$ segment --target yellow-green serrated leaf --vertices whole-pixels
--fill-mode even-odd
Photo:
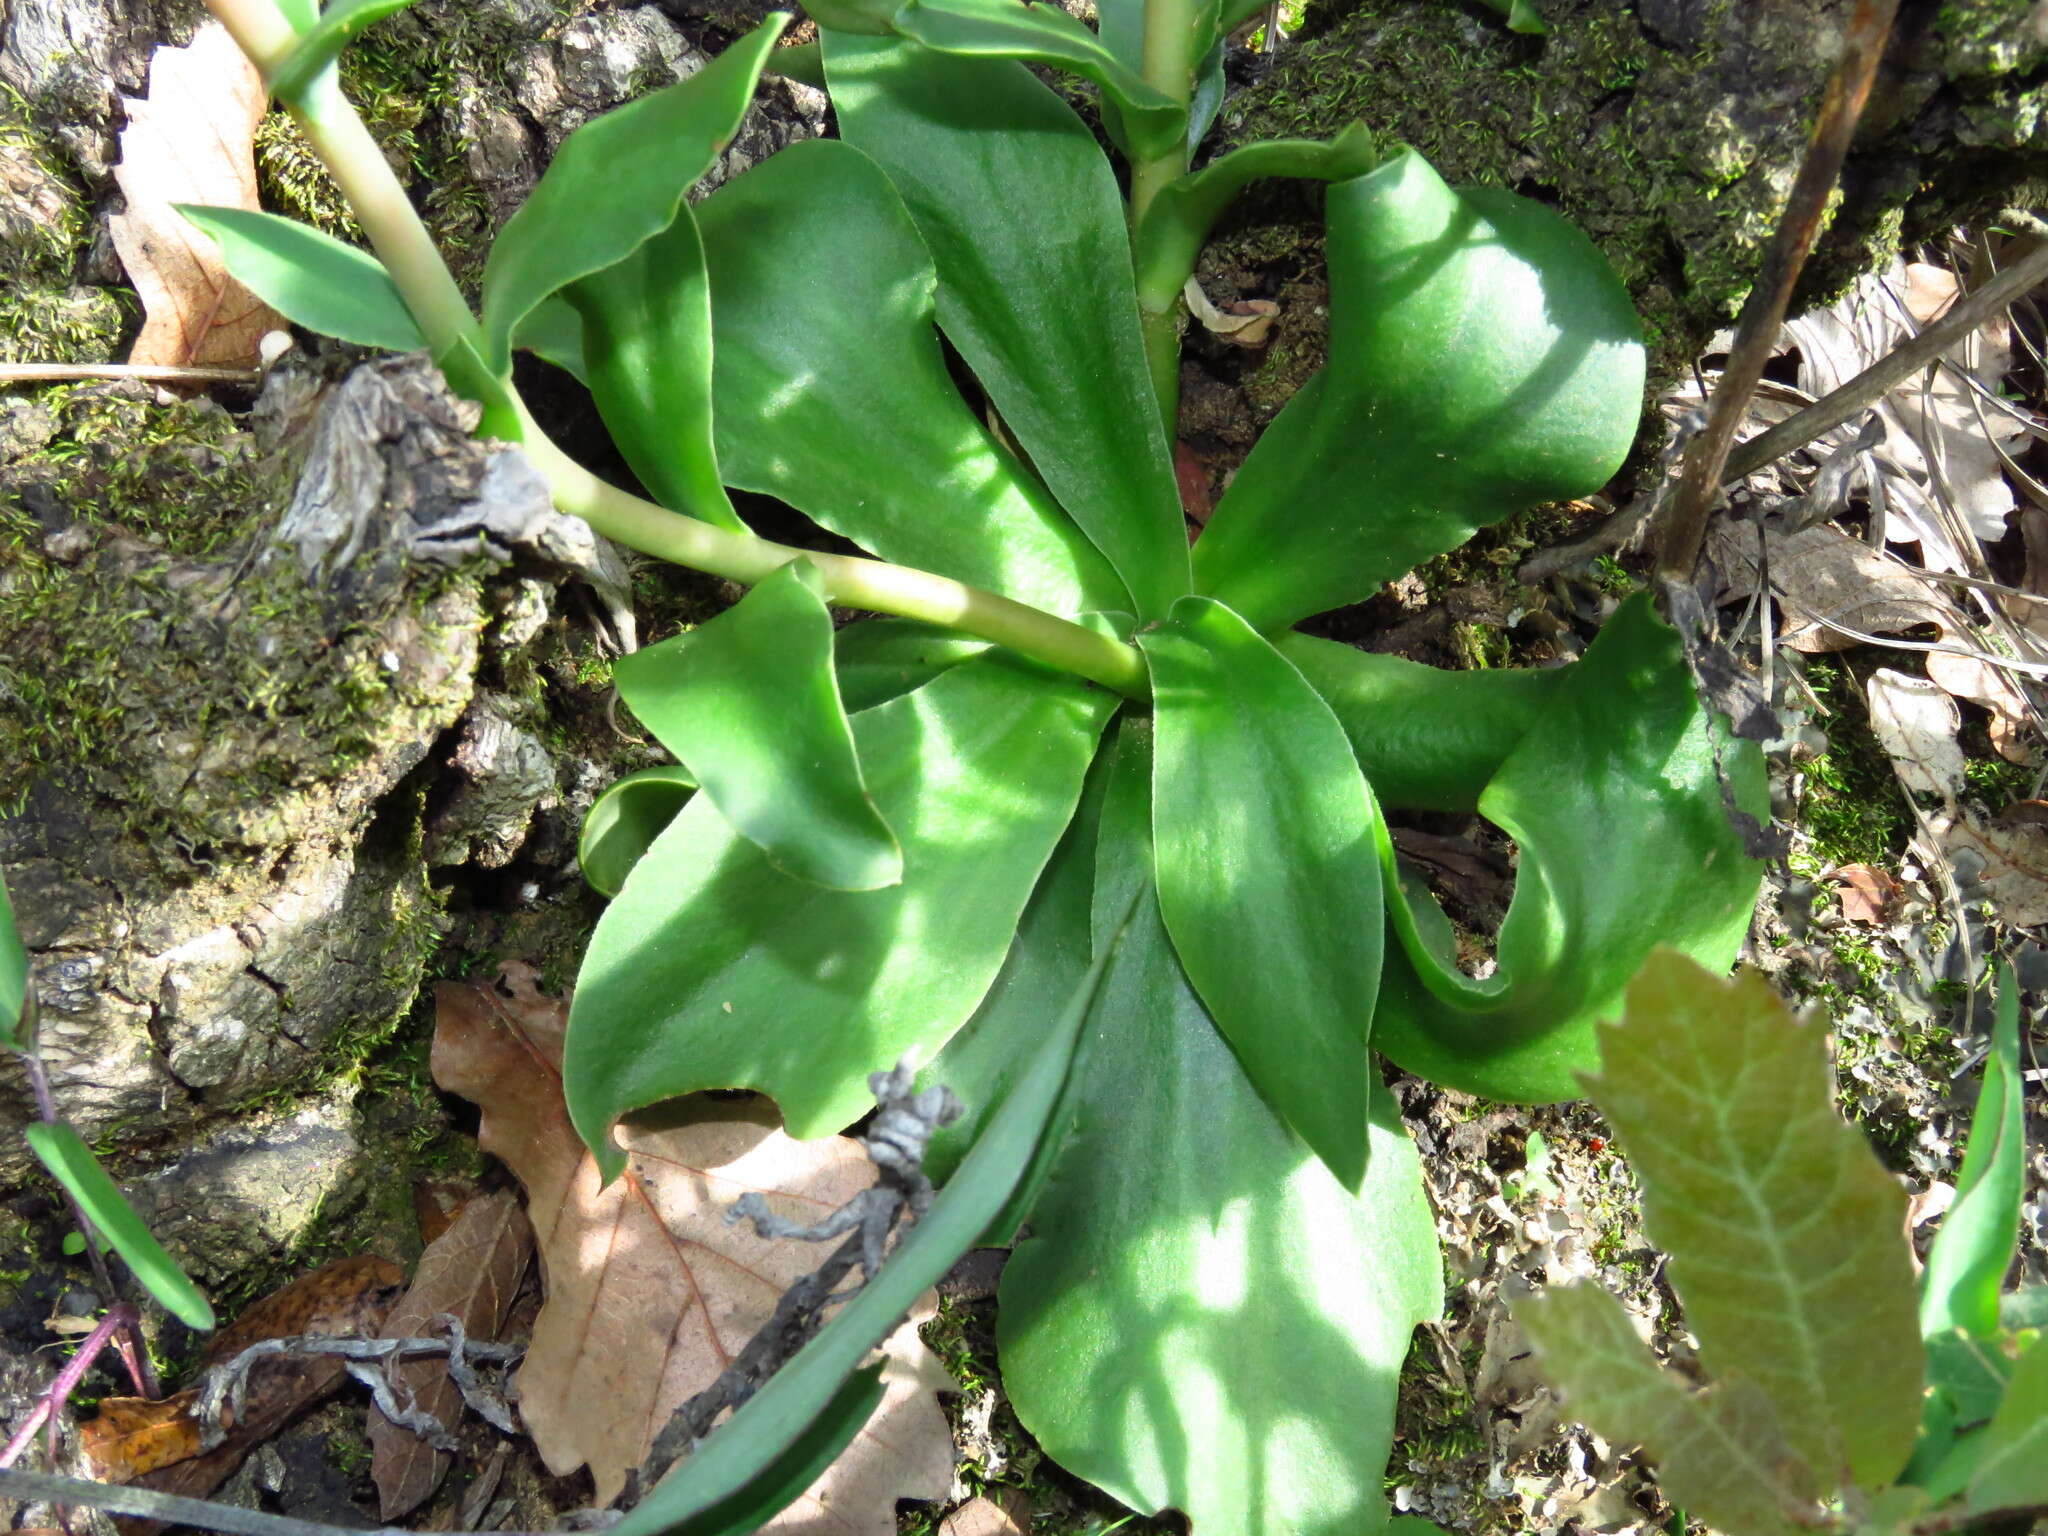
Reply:
[[[1818,1021],[1797,1021],[1759,975],[1722,980],[1671,950],[1659,950],[1629,986],[1624,1021],[1600,1028],[1603,1074],[1584,1080],[1642,1181],[1646,1233],[1671,1259],[1670,1273],[1710,1381],[1741,1377],[1762,1389],[1793,1447],[1832,1487],[1848,1481],[1874,1488],[1892,1482],[1910,1453],[1921,1415],[1924,1354],[1919,1334],[1915,1285],[1902,1233],[1905,1197],[1864,1140],[1836,1114],[1826,1030]]]
[[[1812,1469],[1791,1452],[1767,1398],[1746,1383],[1734,1382],[1700,1394],[1658,1363],[1615,1298],[1593,1285],[1554,1289],[1516,1304],[1513,1314],[1533,1342],[1547,1376],[1562,1390],[1570,1413],[1618,1445],[1639,1444],[1658,1469],[1659,1486],[1673,1503],[1718,1529],[1748,1536],[1796,1536],[1818,1513]]]
[[[1976,1513],[2048,1504],[2048,1343],[2037,1342],[2019,1357],[1998,1411],[1986,1429],[1983,1454],[1969,1488],[1969,1507]]]

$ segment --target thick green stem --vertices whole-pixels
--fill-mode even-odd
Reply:
[[[1145,0],[1141,69],[1145,82],[1184,106],[1191,100],[1197,53],[1198,8],[1193,0]],[[1176,437],[1179,375],[1179,289],[1169,295],[1141,292],[1140,317],[1148,364],[1169,443]],[[1184,140],[1163,156],[1138,158],[1132,164],[1130,222],[1134,234],[1140,228],[1161,190],[1187,172],[1187,150]]]
[[[605,483],[565,455],[520,407],[521,446],[544,477],[558,506],[584,518],[598,533],[650,555],[752,585],[797,557],[809,559],[823,571],[828,600],[959,629],[1142,700],[1149,693],[1148,672],[1137,649],[1072,621],[929,572],[873,560],[799,550],[682,515]],[[399,288],[437,357],[460,341],[477,342],[479,327],[404,190],[329,69],[322,72],[298,98],[284,103],[339,186],[378,255]],[[291,55],[299,37],[271,0],[207,0],[208,6],[268,80]]]

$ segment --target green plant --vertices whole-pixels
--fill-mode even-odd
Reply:
[[[1727,807],[1763,814],[1761,762],[1702,713],[1672,630],[1637,596],[1570,670],[1449,674],[1292,632],[1528,504],[1597,487],[1623,459],[1639,413],[1642,348],[1621,286],[1586,240],[1532,200],[1450,190],[1420,158],[1351,128],[1331,142],[1258,143],[1189,171],[1219,94],[1222,39],[1255,5],[1105,0],[1099,36],[1053,7],[980,0],[828,4],[819,49],[775,51],[776,17],[701,72],[580,128],[491,249],[474,318],[334,83],[334,51],[398,0],[311,11],[310,0],[213,0],[346,192],[376,257],[260,213],[192,209],[244,280],[299,323],[368,345],[427,348],[495,435],[520,441],[562,505],[626,544],[754,587],[730,612],[616,665],[619,692],[679,763],[624,780],[585,826],[586,872],[614,897],[580,974],[564,1070],[572,1116],[607,1171],[619,1114],[694,1088],[749,1086],[774,1095],[796,1135],[833,1132],[861,1114],[868,1071],[914,1053],[972,1109],[932,1150],[942,1173],[1001,1116],[1059,998],[1104,954],[1110,915],[1137,908],[1087,1017],[1083,1062],[993,1242],[1031,1222],[1003,1277],[998,1336],[1009,1397],[1050,1454],[1134,1506],[1185,1508],[1204,1531],[1371,1532],[1388,1521],[1378,1488],[1411,1329],[1440,1308],[1440,1265],[1414,1151],[1370,1055],[1496,1099],[1571,1098],[1601,1017],[1658,938],[1725,966],[1739,942],[1758,881]],[[1181,292],[1209,227],[1248,179],[1279,174],[1327,180],[1332,360],[1275,421],[1190,553],[1171,466]],[[1490,977],[1463,973],[1448,919],[1398,868],[1380,806],[1483,813],[1520,843],[1519,880]],[[785,150],[692,207],[683,196],[733,134],[764,66],[823,78],[844,137]],[[545,438],[509,383],[521,346],[579,376],[653,502],[595,480]],[[726,487],[771,494],[892,563],[776,546],[744,529]],[[1081,74],[1130,162],[1129,202],[1092,133],[1023,62]],[[962,398],[933,324],[972,369],[983,396]],[[834,631],[828,603],[888,615]]]
[[[1659,1366],[1616,1300],[1595,1286],[1554,1289],[1515,1309],[1574,1412],[1618,1444],[1642,1444],[1669,1499],[1718,1529],[1764,1536],[1820,1531],[1927,1535],[1983,1527],[2048,1506],[2048,1287],[2000,1294],[2017,1247],[2026,1175],[2017,988],[2009,969],[2000,976],[1996,1026],[1956,1194],[1916,1286],[1905,1229],[1905,1197],[1858,1132],[1837,1117],[1825,1027],[1816,1016],[1798,1022],[1755,973],[1725,983],[1675,954],[1654,955],[1630,989],[1624,1021],[1603,1028],[1602,1073],[1585,1081],[1643,1182],[1646,1230],[1667,1254],[1707,1386]]]

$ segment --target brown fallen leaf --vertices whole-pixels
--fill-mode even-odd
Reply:
[[[1965,782],[1965,758],[1957,738],[1962,722],[1955,701],[1933,682],[1881,667],[1866,680],[1865,692],[1872,734],[1890,758],[1901,782],[1912,791],[1939,794],[1951,802],[1962,792]]]
[[[261,337],[287,322],[230,276],[214,243],[181,217],[172,205],[178,202],[251,209],[258,207],[252,139],[268,102],[261,78],[220,22],[208,22],[185,48],[160,47],[151,55],[147,98],[123,100],[128,121],[120,136],[122,160],[114,172],[128,209],[109,220],[112,241],[145,307],[145,322],[127,361],[144,365],[247,367],[259,364]]]
[[[1889,921],[1890,914],[1903,892],[1901,883],[1886,870],[1874,865],[1858,863],[1841,866],[1829,880],[1837,895],[1844,920],[1854,924],[1881,925]]]
[[[1020,1521],[1013,1509],[986,1496],[977,1496],[950,1513],[940,1526],[939,1536],[1025,1536],[1030,1528],[1028,1510]]]
[[[136,1398],[103,1398],[95,1417],[79,1424],[80,1445],[100,1480],[120,1485],[165,1466],[200,1454],[202,1427],[191,1411],[199,1393],[189,1389],[159,1401]]]
[[[600,1505],[610,1503],[676,1407],[712,1382],[768,1317],[783,1290],[824,1258],[815,1245],[759,1239],[750,1224],[726,1224],[725,1209],[741,1194],[755,1190],[782,1217],[815,1222],[872,1183],[872,1169],[859,1144],[844,1136],[797,1142],[780,1130],[767,1100],[694,1096],[632,1118],[616,1134],[629,1156],[628,1172],[604,1188],[562,1105],[559,1067],[566,1006],[535,991],[530,970],[509,968],[503,986],[445,983],[438,990],[432,1065],[437,1083],[481,1106],[480,1144],[506,1162],[525,1185],[547,1293],[520,1376],[520,1411],[549,1470],[560,1476],[589,1465]],[[952,1440],[933,1390],[940,1384],[912,1323],[890,1340],[891,1372],[906,1372],[912,1384],[892,1391],[863,1434],[812,1491],[808,1519],[837,1533],[882,1536],[894,1531],[896,1499],[942,1497],[950,1481]]]
[[[1991,899],[1999,920],[2020,928],[2048,922],[2048,807],[2039,802],[2022,802],[1988,818],[1966,811],[1959,817],[1940,817],[1935,824],[1943,850],[1963,874],[1974,873],[1983,893]]]
[[[250,1345],[271,1338],[304,1334],[374,1337],[403,1286],[403,1271],[388,1259],[360,1255],[324,1266],[246,1308],[235,1323],[211,1339],[203,1360],[208,1366],[225,1362]],[[231,1475],[248,1453],[346,1379],[345,1368],[337,1358],[262,1360],[251,1370],[244,1414],[229,1426],[227,1438],[213,1450],[162,1466],[130,1479],[139,1486],[194,1497],[206,1497]],[[116,1522],[126,1536],[148,1536],[164,1528],[162,1522],[125,1519]]]
[[[382,1337],[403,1338],[439,1332],[434,1321],[443,1313],[455,1315],[471,1339],[498,1340],[533,1250],[532,1231],[515,1195],[504,1192],[472,1199],[450,1227],[424,1251],[411,1284],[383,1324]],[[453,1457],[393,1422],[373,1406],[369,1424],[373,1480],[379,1491],[381,1520],[391,1521],[418,1507],[432,1495],[448,1471]],[[461,1394],[449,1378],[444,1360],[426,1359],[402,1363],[391,1373],[421,1408],[452,1430],[464,1410]]]
[[[431,1246],[447,1231],[478,1192],[472,1182],[456,1180],[423,1180],[415,1184],[413,1194],[415,1215],[423,1245]]]

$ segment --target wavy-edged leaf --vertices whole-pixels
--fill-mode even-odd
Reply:
[[[2018,1241],[2025,1190],[2026,1136],[2019,1052],[2019,988],[2010,967],[2000,966],[1994,1030],[1964,1156],[1956,1183],[1956,1198],[1937,1233],[1921,1278],[1921,1331],[1927,1337],[1959,1329],[1976,1338],[1989,1339],[2000,1331],[2000,1293]]]
[[[1199,170],[1168,183],[1157,193],[1133,239],[1140,289],[1169,298],[1178,294],[1216,220],[1252,180],[1275,177],[1338,181],[1371,173],[1379,161],[1379,148],[1363,123],[1353,123],[1331,140],[1280,139],[1255,142],[1221,155]]]
[[[331,0],[312,27],[302,30],[300,43],[268,77],[266,83],[272,94],[285,102],[295,101],[312,80],[337,59],[343,48],[375,23],[410,7],[416,0]]]
[[[1747,927],[1762,872],[1727,819],[1721,773],[1742,810],[1768,815],[1762,760],[1752,744],[1728,740],[1701,709],[1675,634],[1641,594],[1621,606],[1580,661],[1567,670],[1537,722],[1520,740],[1479,798],[1479,812],[1516,839],[1520,852],[1514,896],[1497,942],[1497,972],[1483,983],[1457,968],[1448,924],[1427,897],[1388,893],[1399,945],[1390,945],[1374,1027],[1374,1045],[1410,1072],[1467,1092],[1507,1101],[1544,1102],[1580,1097],[1576,1073],[1597,1066],[1594,1023],[1618,1015],[1625,985],[1653,947],[1666,944],[1718,969],[1732,963]]]
[[[612,439],[648,491],[664,506],[737,532],[744,528],[727,495],[714,446],[713,350],[710,288],[697,224],[688,207],[680,207],[670,223],[604,269],[563,287],[560,295],[582,320],[576,363]],[[552,340],[543,326],[520,325],[519,339],[535,348]],[[557,343],[557,358],[568,358]]]
[[[295,221],[247,209],[176,204],[176,211],[215,241],[233,278],[287,318],[308,330],[360,346],[403,352],[425,347],[425,339],[388,272],[373,255]]]
[[[27,995],[29,968],[26,950],[20,937],[3,872],[0,872],[0,1045],[20,1048],[24,1043],[18,1031]]]
[[[1276,650],[1299,670],[1336,715],[1381,806],[1403,810],[1474,811],[1484,789],[1547,708],[1570,669],[1503,669],[1447,671],[1391,655],[1371,653],[1294,630],[1272,637]]]
[[[897,884],[903,873],[903,852],[867,792],[835,676],[833,626],[815,566],[798,558],[754,586],[737,605],[694,630],[616,660],[613,674],[621,696],[659,741],[687,767],[728,825],[759,847],[775,868],[798,879],[844,891],[866,891]]]
[[[857,893],[831,891],[784,876],[726,827],[706,798],[687,806],[639,863],[597,927],[579,978],[567,1050],[567,1098],[575,1123],[610,1176],[621,1164],[608,1129],[626,1111],[700,1088],[752,1086],[775,1097],[795,1135],[820,1135],[849,1124],[865,1110],[864,1077],[878,1063],[937,1048],[974,1011],[1000,966],[1025,903],[1073,810],[1111,700],[1098,691],[1059,681],[993,654],[955,667],[915,692],[860,714],[852,728],[870,794],[904,850],[905,879],[887,890]]]
[[[966,405],[948,372],[933,325],[935,277],[932,262],[895,189],[874,162],[846,143],[816,140],[791,147],[723,187],[696,209],[709,264],[717,337],[715,370],[719,462],[729,484],[778,497],[885,559],[936,571],[1065,615],[1125,602],[1122,584],[1080,530]]]
[[[1159,906],[1182,966],[1249,1077],[1278,1115],[1325,1161],[1346,1189],[1358,1187],[1366,1172],[1371,1062],[1367,1047],[1385,944],[1379,846],[1385,831],[1343,729],[1306,680],[1240,617],[1213,599],[1192,597],[1176,603],[1167,621],[1138,635],[1152,675],[1156,729],[1152,829]]]
[[[216,1324],[211,1305],[152,1234],[70,1124],[33,1122],[23,1128],[24,1139],[54,1179],[73,1197],[82,1212],[130,1268],[138,1282],[171,1313],[192,1328],[210,1331]]]
[[[579,836],[578,863],[587,882],[602,895],[615,896],[623,886],[631,869],[693,796],[698,784],[688,769],[673,765],[660,765],[630,774],[607,787],[586,813]]]
[[[1600,1028],[1601,1073],[1585,1086],[1612,1125],[1642,1185],[1646,1234],[1664,1252],[1709,1381],[1742,1378],[1760,1389],[1775,1408],[1785,1441],[1832,1486],[1841,1472],[1865,1488],[1890,1483],[1908,1459],[1920,1419],[1923,1365],[1910,1254],[1902,1238],[1905,1196],[1858,1132],[1838,1117],[1825,1026],[1818,1020],[1796,1021],[1761,976],[1749,972],[1725,982],[1678,954],[1660,950],[1629,988],[1624,1020]]]
[[[509,368],[513,334],[536,305],[581,278],[606,269],[673,224],[684,210],[684,195],[706,172],[737,130],[767,59],[789,16],[778,11],[695,74],[586,123],[566,138],[533,192],[506,223],[490,249],[483,278],[483,343],[479,355],[493,374]]]
[[[914,620],[881,616],[844,626],[835,633],[835,660],[841,696],[850,715],[915,690],[941,673],[990,649],[988,642]]]
[[[1983,1432],[1981,1455],[1968,1488],[1969,1509],[1978,1513],[2048,1504],[2048,1341],[2037,1341],[2022,1354],[2015,1365],[2000,1409]]]
[[[1453,192],[1419,156],[1407,150],[1367,175],[1331,184],[1325,202],[1331,294],[1329,360],[1266,431],[1217,507],[1194,551],[1197,588],[1227,602],[1260,629],[1273,629],[1354,600],[1524,506],[1596,489],[1618,468],[1633,439],[1640,411],[1645,352],[1626,291],[1592,244],[1551,208],[1499,191]]]
[[[1063,70],[1093,82],[1114,106],[1129,148],[1137,156],[1152,159],[1171,152],[1188,135],[1189,109],[1147,83],[1138,71],[1127,66],[1083,23],[1054,6],[1019,0],[908,0],[892,18],[892,30],[934,51],[965,57],[1012,59]]]
[[[1158,617],[1189,588],[1185,526],[1167,444],[1143,352],[1122,201],[1109,163],[1075,114],[1019,62],[948,57],[907,42],[827,34],[826,63],[843,138],[874,157],[898,189],[937,266],[937,317],[1050,489],[1122,578],[1141,617]]]
[[[1073,1127],[1001,1283],[997,1328],[1005,1388],[1028,1430],[1060,1463],[1141,1510],[1183,1509],[1197,1530],[1245,1536],[1365,1536],[1388,1519],[1382,1488],[1399,1372],[1414,1326],[1440,1310],[1440,1258],[1417,1159],[1388,1094],[1377,1090],[1365,1188],[1352,1196],[1265,1105],[1182,974],[1149,886],[1146,724],[1127,720],[1104,810],[1097,914],[1119,912],[1135,891],[1141,898],[1092,1023]]]
[[[1512,1311],[1537,1349],[1545,1374],[1562,1389],[1569,1413],[1618,1445],[1638,1444],[1657,1465],[1659,1485],[1671,1501],[1719,1529],[1757,1536],[1801,1536],[1819,1523],[1814,1472],[1787,1450],[1785,1436],[1768,1399],[1739,1382],[1697,1394],[1657,1362],[1616,1299],[1597,1285],[1556,1287],[1517,1303]]]
[[[759,1477],[763,1466],[825,1411],[837,1386],[916,1296],[938,1280],[1005,1206],[1036,1152],[1065,1088],[1082,1034],[1095,1006],[1113,944],[1068,994],[1065,1009],[1049,1030],[1040,1027],[1021,1077],[927,1212],[901,1241],[880,1273],[716,1433],[621,1522],[617,1536],[655,1536],[666,1530],[699,1531],[695,1524],[678,1525],[703,1510],[719,1507]]]

